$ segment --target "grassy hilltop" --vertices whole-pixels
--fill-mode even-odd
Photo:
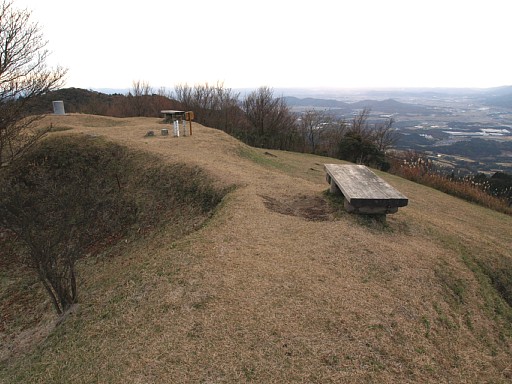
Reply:
[[[288,382],[321,383],[360,382],[508,382],[512,381],[512,218],[388,174],[378,174],[409,198],[409,204],[384,223],[342,212],[337,201],[327,196],[323,164],[340,161],[324,157],[248,147],[221,131],[193,124],[193,136],[176,138],[160,135],[161,121],[155,118],[115,118],[87,115],[47,116],[43,124],[52,124],[54,135],[100,136],[132,149],[157,155],[162,163],[185,163],[202,168],[221,187],[237,186],[227,194],[211,219],[177,239],[172,217],[149,232],[131,234],[101,256],[82,260],[79,266],[80,305],[57,325],[50,304],[31,276],[1,267],[0,284],[0,383],[279,383]],[[16,304],[5,305],[13,286],[18,286]],[[144,136],[150,129],[157,133],[153,138]]]

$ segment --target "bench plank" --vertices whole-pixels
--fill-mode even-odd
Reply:
[[[324,167],[328,177],[328,181],[335,184],[343,194],[350,206],[356,210],[362,208],[370,213],[381,210],[388,211],[389,213],[396,212],[398,207],[402,207],[408,205],[408,198],[406,197],[374,173],[364,165],[353,165],[325,164]]]

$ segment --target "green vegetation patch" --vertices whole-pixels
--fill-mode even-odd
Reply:
[[[238,155],[241,157],[249,160],[264,167],[272,167],[281,170],[285,171],[285,166],[278,160],[277,156],[269,152],[261,153],[257,150],[248,146],[244,146],[240,148]]]

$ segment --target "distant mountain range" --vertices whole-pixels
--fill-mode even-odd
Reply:
[[[393,99],[379,100],[364,100],[351,103],[330,99],[304,98],[299,98],[291,96],[287,96],[283,98],[290,107],[318,108],[335,109],[342,110],[346,113],[367,108],[371,109],[374,113],[377,112],[389,114],[394,114],[396,113],[405,114],[409,113],[414,114],[428,114],[433,113],[431,109],[427,107],[415,104],[403,103]]]
[[[510,108],[512,109],[512,93],[508,93],[510,94],[506,94],[491,96],[486,97],[483,101],[484,104],[491,106]]]

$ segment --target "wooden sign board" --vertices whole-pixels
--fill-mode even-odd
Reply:
[[[185,117],[186,121],[190,121],[194,120],[194,112],[192,111],[187,111],[189,112],[185,112]]]

